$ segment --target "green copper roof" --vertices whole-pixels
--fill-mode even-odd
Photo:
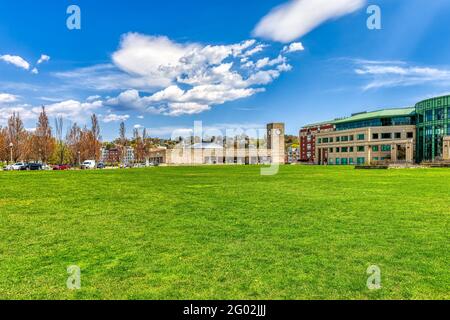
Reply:
[[[398,117],[411,116],[415,115],[415,107],[407,107],[405,108],[399,108],[385,109],[369,112],[362,112],[346,118],[332,120],[319,123],[311,124],[304,126],[303,128],[315,127],[316,126],[328,124],[332,124],[332,125],[348,123],[352,122],[368,120],[380,118]]]
[[[332,121],[333,124],[339,124],[353,122],[357,121],[361,121],[380,118],[400,117],[409,116],[413,116],[415,113],[415,107],[409,107],[407,108],[386,109],[370,112],[366,112],[354,115],[350,117],[336,120]]]

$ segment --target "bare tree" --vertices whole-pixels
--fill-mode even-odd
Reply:
[[[70,160],[72,164],[81,164],[81,149],[82,133],[81,129],[77,124],[75,122],[69,130],[66,136],[67,145],[69,149],[70,156]]]
[[[12,160],[15,162],[22,158],[25,153],[26,143],[25,138],[26,140],[26,132],[22,121],[18,113],[13,112],[11,116],[8,121],[8,127],[7,131],[8,135],[8,148],[11,143],[12,145]]]
[[[63,138],[63,128],[64,124],[63,117],[60,116],[55,118],[55,127],[57,143],[58,153],[58,158],[59,164],[63,164],[64,162],[65,146]]]
[[[91,141],[92,147],[92,154],[93,158],[97,161],[99,161],[100,157],[100,142],[101,138],[100,133],[100,127],[99,123],[98,118],[94,113],[91,117],[91,133],[92,143]]]
[[[7,142],[8,140],[7,129],[0,126],[0,161],[8,161],[8,154],[9,154],[8,150],[8,146]]]

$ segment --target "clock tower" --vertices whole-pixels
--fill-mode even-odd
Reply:
[[[285,127],[284,123],[271,123],[267,125],[267,148],[271,155],[272,163],[285,164]]]

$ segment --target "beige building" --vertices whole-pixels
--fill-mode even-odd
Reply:
[[[210,142],[205,142],[188,145],[181,143],[177,145],[172,149],[161,148],[157,148],[150,150],[149,157],[149,162],[160,164],[175,165],[213,165],[236,164],[268,164],[273,163],[284,164],[285,160],[285,126],[281,123],[275,123],[267,125],[267,140],[261,145],[251,145],[248,140],[238,142],[233,140],[223,144],[219,144]]]
[[[317,142],[315,159],[317,164],[335,164],[339,165],[366,164],[370,164],[380,162],[399,162],[414,163],[414,158],[415,134],[416,130],[414,125],[408,125],[405,126],[371,127],[339,131],[325,132],[317,134]]]

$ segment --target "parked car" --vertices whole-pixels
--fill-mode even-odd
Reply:
[[[42,167],[42,170],[52,170],[54,169],[50,166],[46,164],[45,163]]]
[[[81,166],[81,169],[87,170],[90,169],[95,169],[96,167],[96,161],[94,160],[86,160],[86,162],[85,160]]]
[[[104,163],[102,162],[101,162],[97,164],[97,169],[104,169],[106,167]]]
[[[11,166],[12,170],[16,171],[25,170],[27,164],[23,162],[20,162],[16,163]]]
[[[69,170],[71,168],[70,165],[63,164],[61,165],[57,165],[53,166],[53,170],[63,171],[65,170]]]
[[[37,163],[28,163],[25,168],[25,170],[36,171],[38,170],[42,170],[42,165]]]
[[[12,171],[13,169],[12,170],[12,165],[8,165],[4,167],[3,166],[3,171]]]

